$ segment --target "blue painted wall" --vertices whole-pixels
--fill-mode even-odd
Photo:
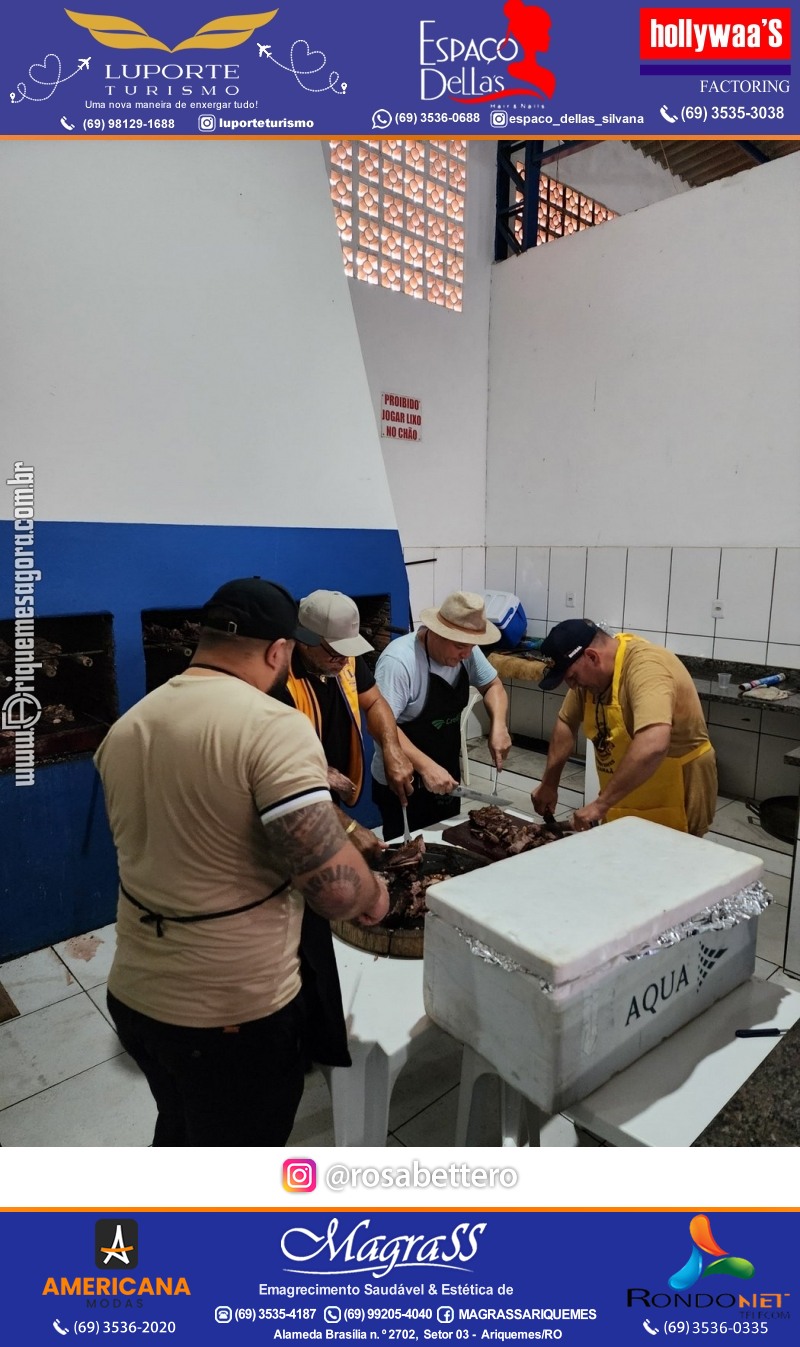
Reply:
[[[406,626],[408,615],[408,589],[399,536],[395,530],[270,528],[190,525],[55,523],[36,524],[36,564],[43,576],[36,589],[36,611],[40,617],[91,612],[112,613],[120,712],[145,695],[145,670],[141,623],[142,609],[199,607],[227,579],[257,574],[283,584],[299,597],[319,587],[332,588],[351,594],[391,594],[393,625]],[[90,756],[63,763],[38,766],[34,788],[16,788],[13,772],[0,775],[0,817],[2,821],[0,959],[8,959],[113,921],[116,905],[116,869],[113,849]],[[366,787],[356,815],[369,826],[379,821]],[[12,526],[0,523],[0,556],[13,558]],[[5,583],[0,618],[11,617]]]

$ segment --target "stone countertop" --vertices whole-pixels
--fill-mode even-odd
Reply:
[[[790,694],[788,698],[774,701],[750,697],[740,691],[737,685],[732,682],[728,688],[720,688],[715,678],[704,678],[693,675],[693,682],[701,698],[713,702],[746,707],[755,711],[767,709],[771,711],[800,715],[800,692],[787,688]]]
[[[694,1142],[694,1146],[711,1147],[752,1146],[800,1146],[800,1021],[786,1032],[768,1056]]]
[[[714,670],[705,667],[711,662],[688,658],[683,661],[689,670],[698,693],[702,699],[714,702],[747,707],[755,711],[765,709],[796,715],[800,714],[800,691],[790,682],[783,688],[790,693],[788,698],[774,701],[747,696],[739,690],[738,682],[745,681],[745,676],[760,677],[771,671],[762,669],[734,674],[730,686],[724,689],[719,686]],[[530,655],[526,656],[513,652],[490,652],[488,659],[500,677],[538,684],[546,671],[547,666],[542,660]],[[556,691],[562,695],[567,689],[563,684]]]

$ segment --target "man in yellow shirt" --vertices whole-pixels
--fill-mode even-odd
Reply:
[[[612,637],[587,619],[573,619],[555,625],[541,646],[541,653],[552,665],[539,686],[549,691],[565,680],[569,689],[555,724],[542,783],[532,794],[533,807],[540,815],[556,808],[561,771],[574,749],[580,725],[594,746],[600,789],[598,797],[575,812],[573,822],[577,831],[630,814],[699,836],[706,834],[715,813],[717,784],[716,761],[697,692],[686,668],[674,653],[627,632]]]

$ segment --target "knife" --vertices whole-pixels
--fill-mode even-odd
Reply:
[[[548,831],[557,837],[561,837],[565,836],[567,831],[564,826],[556,821],[551,811],[544,811],[542,815],[544,824]]]
[[[454,797],[474,800],[485,804],[500,806],[512,806],[512,801],[495,794],[480,791],[463,786],[458,786],[448,793]]]

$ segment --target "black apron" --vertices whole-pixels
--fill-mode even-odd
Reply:
[[[413,720],[401,723],[400,728],[414,746],[450,773],[456,781],[460,781],[461,716],[468,703],[470,684],[466,667],[461,663],[458,680],[453,686],[431,670],[426,633],[423,637],[429,678],[427,695],[422,709]],[[415,773],[414,790],[407,807],[410,830],[417,830],[457,815],[461,810],[461,801],[448,795],[437,795],[425,789],[419,777]],[[374,781],[373,797],[381,810],[385,839],[402,836],[403,828],[402,812],[396,796],[386,786]]]

